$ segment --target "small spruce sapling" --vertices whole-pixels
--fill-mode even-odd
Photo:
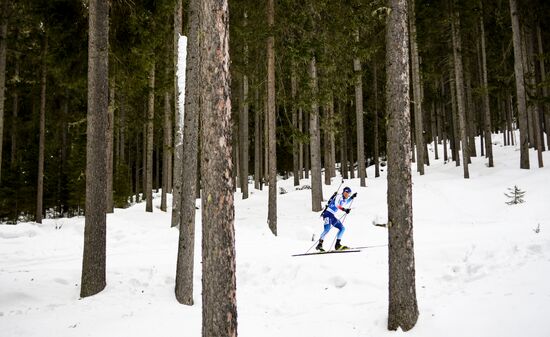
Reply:
[[[510,205],[522,203],[525,202],[523,198],[525,194],[525,191],[521,191],[515,184],[513,189],[512,187],[507,189],[511,192],[509,194],[507,193],[503,193],[511,200],[507,202],[505,203],[509,205]]]

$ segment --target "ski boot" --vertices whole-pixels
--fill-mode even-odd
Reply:
[[[337,251],[346,250],[350,248],[344,245],[341,245],[340,241],[342,240],[338,239],[336,240],[335,249]]]
[[[316,245],[315,249],[321,252],[324,252],[325,251],[322,246],[323,245],[323,241],[324,240],[320,239],[317,246]]]

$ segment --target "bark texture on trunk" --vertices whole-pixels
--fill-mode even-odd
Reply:
[[[483,9],[480,14],[481,49],[482,69],[482,77],[483,93],[482,97],[483,101],[483,116],[484,126],[483,130],[485,145],[485,154],[488,159],[488,163],[489,167],[494,167],[492,147],[491,132],[492,132],[490,107],[489,100],[488,86],[487,65],[486,55],[485,34],[483,15]],[[480,5],[484,2],[480,0]]]
[[[365,154],[364,151],[364,137],[363,114],[363,98],[362,75],[362,69],[360,60],[357,56],[354,60],[355,84],[355,98],[356,120],[357,155],[358,169],[358,176],[360,180],[360,186],[365,188],[366,184]],[[356,42],[359,43],[359,33],[357,30],[356,35]]]
[[[161,204],[160,209],[165,212],[167,211],[167,193],[171,193],[172,169],[172,121],[171,98],[170,99],[171,93],[167,88],[164,94],[164,110],[163,127],[162,168],[162,183]],[[165,67],[166,78],[169,78],[170,71],[169,67],[172,66],[168,61]]]
[[[411,158],[409,82],[409,64],[407,18],[407,2],[403,0],[390,0],[391,11],[388,18],[386,36],[386,67],[387,71],[386,94],[388,121],[388,223],[389,247],[389,303],[388,330],[396,330],[400,327],[404,332],[414,328],[419,315],[416,298],[415,281],[415,270],[413,236],[411,165]]]
[[[147,118],[147,128],[146,137],[147,141],[146,150],[146,184],[145,188],[146,198],[146,212],[153,212],[152,198],[153,182],[153,152],[154,130],[154,105],[155,97],[154,93],[155,89],[155,65],[154,61],[150,68],[149,77],[149,91],[148,95]]]
[[[249,104],[248,99],[249,91],[248,76],[243,74],[243,87],[242,98],[243,100],[241,114],[239,120],[239,151],[240,167],[239,165],[240,173],[240,185],[243,199],[248,199],[248,177],[249,141]]]
[[[550,151],[550,110],[547,103],[542,103],[542,112],[546,135],[547,137],[547,144]],[[538,51],[539,55],[543,55],[544,52],[541,35],[541,31],[540,22],[537,25],[537,39]],[[543,57],[539,57],[539,67],[541,75],[541,82],[546,83],[545,61]],[[544,85],[542,88],[542,95],[545,100],[548,96],[548,85]]]
[[[185,99],[185,118],[183,134],[186,160],[182,170],[183,175],[181,213],[177,264],[175,293],[178,301],[183,304],[193,305],[193,281],[194,259],[196,196],[197,192],[198,144],[200,109],[200,89],[198,85],[201,81],[199,52],[200,48],[199,27],[199,18],[200,0],[191,0],[189,4],[189,52],[187,53]]]
[[[107,166],[105,151],[106,144],[105,131],[107,127],[108,101],[108,92],[109,88],[108,77],[109,4],[109,0],[90,0],[89,6],[88,79],[87,145],[86,168],[86,196],[84,242],[82,275],[80,297],[86,297],[96,294],[105,288],[106,282],[106,171]]]
[[[380,177],[379,144],[379,130],[378,126],[379,122],[378,109],[378,82],[377,69],[377,65],[375,62],[373,69],[373,80],[374,102],[374,151],[375,173],[375,177]]]
[[[2,160],[3,138],[4,123],[5,91],[6,67],[7,47],[8,16],[8,6],[9,0],[3,0],[0,4],[2,11],[0,14],[0,187],[1,185]]]
[[[319,108],[317,100],[318,81],[317,76],[316,62],[315,57],[312,57],[310,64],[310,77],[312,85],[311,86],[313,90],[313,99],[311,104],[310,121],[309,132],[310,130],[311,162],[311,180],[312,202],[312,211],[315,212],[322,210],[322,188],[321,165],[320,133],[319,122]]]
[[[171,227],[179,227],[181,219],[180,209],[181,209],[182,178],[183,158],[183,117],[179,105],[180,89],[178,83],[178,71],[179,39],[182,32],[182,14],[183,8],[182,0],[177,0],[174,15],[174,91],[174,117],[175,124],[173,152],[174,151],[172,194],[173,193]]]
[[[201,78],[204,85],[201,90],[201,161],[203,196],[202,203],[202,337],[230,336],[237,337],[236,271],[235,252],[234,213],[234,203],[232,179],[233,164],[231,160],[232,150],[232,133],[229,61],[229,21],[227,0],[205,0],[200,3],[201,47]]]
[[[37,197],[35,221],[38,223],[42,223],[43,211],[43,190],[44,168],[45,137],[45,125],[46,103],[47,67],[46,63],[47,47],[47,37],[44,37],[44,41],[42,49],[41,81],[40,117],[39,126],[39,145],[38,164],[37,187]]]
[[[464,178],[469,179],[469,171],[468,167],[469,161],[469,149],[466,126],[466,106],[464,86],[464,75],[462,59],[462,48],[459,13],[454,11],[452,7],[451,16],[452,35],[453,47],[454,65],[455,69],[456,89],[458,112],[458,128],[462,145],[463,168],[464,172]]]
[[[299,131],[298,118],[298,111],[296,102],[297,86],[297,78],[294,61],[291,66],[291,86],[292,108],[292,124],[294,129],[293,146],[293,180],[294,186],[298,186],[300,183],[300,178],[299,174],[300,168],[300,149],[298,135]]]
[[[116,83],[114,75],[111,79],[109,87],[109,103],[107,123],[106,134],[106,145],[107,167],[107,190],[106,194],[107,198],[106,205],[106,213],[114,213],[113,190],[113,176],[114,170],[113,166],[114,158],[114,150],[113,146],[114,134],[114,115],[116,106],[115,99],[115,87]]]
[[[519,21],[519,13],[518,13],[516,0],[510,0],[510,8],[513,34],[514,56],[514,69],[516,85],[517,104],[520,135],[520,169],[530,169],[529,156],[528,123],[527,116],[526,95],[525,91],[524,72],[522,58],[522,48],[521,33]]]
[[[268,225],[273,234],[277,236],[277,168],[276,145],[276,120],[275,97],[275,63],[274,40],[274,36],[270,35],[267,39],[267,102],[268,136],[268,148],[269,168],[268,172],[269,188],[268,215]],[[270,29],[274,26],[274,0],[267,0],[267,24]]]
[[[414,124],[416,145],[416,160],[417,170],[420,175],[424,175],[424,160],[425,156],[423,130],[423,112],[422,99],[423,101],[420,76],[419,53],[417,43],[417,37],[415,17],[415,0],[409,0],[408,3],[409,15],[411,64],[413,86],[414,104],[414,118],[415,126]]]

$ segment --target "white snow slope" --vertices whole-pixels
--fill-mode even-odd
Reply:
[[[290,179],[277,182],[289,193],[278,195],[278,236],[274,238],[267,226],[267,190],[252,190],[249,200],[241,200],[240,192],[235,194],[235,213],[237,274],[238,334],[243,337],[272,336],[419,336],[550,337],[550,327],[547,322],[550,302],[550,168],[537,168],[536,153],[531,149],[531,170],[520,170],[518,148],[501,146],[502,135],[494,135],[495,168],[486,167],[484,158],[472,158],[469,181],[462,178],[462,168],[432,158],[424,176],[419,176],[413,168],[414,235],[416,267],[416,287],[420,316],[415,328],[407,333],[387,331],[388,284],[387,229],[373,226],[373,221],[385,223],[387,214],[385,166],[381,177],[375,179],[373,167],[368,168],[367,187],[360,188],[358,178],[344,182],[359,194],[344,224],[347,229],[342,242],[350,246],[375,246],[356,253],[290,257],[307,251],[322,230],[320,215],[310,211],[310,190],[295,190]],[[170,213],[160,212],[158,194],[153,213],[145,213],[144,202],[108,215],[107,258],[107,288],[99,294],[85,299],[79,299],[84,218],[48,219],[42,224],[0,225],[0,336],[133,336],[201,336],[201,317],[200,210],[197,211],[197,230],[195,270],[195,306],[180,306],[173,295],[178,236],[177,229],[170,228]],[[515,185],[526,192],[524,204],[507,205],[504,193]],[[328,198],[339,185],[338,177],[330,186],[324,186],[324,197]],[[336,233],[334,228],[324,242],[326,249]],[[550,152],[544,152],[545,163],[550,166]]]

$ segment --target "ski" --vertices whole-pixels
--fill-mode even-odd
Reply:
[[[348,253],[359,252],[362,250],[358,249],[348,249],[344,250],[340,250],[338,251],[334,250],[322,252],[304,253],[300,254],[296,254],[292,255],[294,257],[299,256],[318,255],[328,254],[337,253]]]

